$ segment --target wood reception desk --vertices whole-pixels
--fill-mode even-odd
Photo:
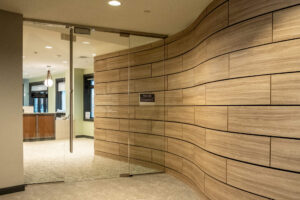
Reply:
[[[55,139],[55,114],[45,113],[41,113],[43,114],[23,114],[23,139],[26,140],[33,140],[38,139],[36,140],[43,139]]]

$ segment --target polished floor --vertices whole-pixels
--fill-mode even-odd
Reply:
[[[155,175],[150,175],[136,176],[129,178],[123,178],[105,179],[92,181],[71,183],[41,184],[31,185],[26,187],[26,191],[2,196],[0,196],[0,200],[208,200],[204,197],[201,197],[187,185],[173,177],[167,174],[157,174]]]
[[[119,174],[131,172],[132,174],[149,173],[157,172],[155,170],[145,167],[115,160],[99,156],[94,156],[94,141],[91,139],[80,138],[74,140],[74,151],[71,155],[69,151],[69,145],[68,140],[56,140],[32,142],[24,142],[24,162],[25,184],[54,182],[71,182],[93,180],[108,178],[114,178],[119,177]]]

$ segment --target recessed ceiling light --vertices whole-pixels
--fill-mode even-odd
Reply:
[[[81,42],[84,44],[90,44],[90,42],[86,41]]]
[[[97,55],[94,53],[91,55],[94,57]]]
[[[112,0],[108,2],[109,5],[114,6],[120,6],[121,4],[121,2],[117,0]]]
[[[50,46],[45,46],[46,49],[52,49],[54,47]]]
[[[23,56],[23,59],[25,59],[25,56]]]
[[[66,61],[62,61],[62,63],[67,64],[69,62]]]

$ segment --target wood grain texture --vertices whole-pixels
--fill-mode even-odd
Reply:
[[[226,159],[216,155],[212,154],[197,147],[194,148],[195,159],[194,161],[196,165],[200,167],[205,173],[221,181],[226,182]]]
[[[119,143],[128,144],[129,137],[129,133],[128,132],[124,132],[111,130],[106,130],[106,139],[104,140],[111,142]]]
[[[94,124],[95,128],[108,129],[115,130],[119,130],[119,125],[120,127],[119,120],[119,119],[102,118],[100,118],[96,117],[94,120]]]
[[[163,121],[152,121],[151,123],[152,127],[151,125],[151,131],[152,129],[151,133],[157,135],[163,135],[164,137],[165,133],[165,122]]]
[[[182,125],[181,123],[165,122],[165,136],[177,138],[181,139],[182,137]]]
[[[55,137],[55,115],[51,115],[53,114],[49,115],[38,115],[37,119],[38,127],[38,137],[41,138],[50,138]]]
[[[274,23],[273,28],[274,26],[273,35],[273,39],[274,41],[278,41],[296,38],[300,37],[300,10],[300,6],[296,6],[291,8],[290,8],[276,12],[274,14],[274,20],[273,18]]]
[[[193,124],[195,121],[195,110],[194,106],[169,106],[165,108],[167,109],[166,116],[166,120],[171,121],[187,123]]]
[[[179,90],[165,91],[165,105],[182,105],[183,101],[183,96],[182,91],[180,88]]]
[[[272,13],[267,15],[261,16],[238,24],[230,27],[219,32],[214,35],[207,40],[207,57],[210,58],[230,52],[258,45],[266,44],[272,42]]]
[[[193,87],[192,88],[184,89],[182,91],[182,101],[183,105],[205,105],[205,86],[203,85],[199,86]]]
[[[151,64],[146,64],[148,65],[143,65],[134,67],[130,67],[129,69],[130,71],[130,75],[129,79],[131,79],[146,78],[151,77]]]
[[[117,70],[112,70],[108,71],[98,72],[95,74],[95,83],[109,82],[114,81],[119,81],[120,79],[119,72],[118,68]]]
[[[276,136],[283,137],[289,137],[300,138],[299,129],[300,131],[300,107],[272,106],[258,106],[260,107],[252,106],[236,106],[232,107],[229,107],[228,116],[228,130],[233,132],[248,133],[262,135]]]
[[[192,180],[199,189],[203,192],[204,192],[204,176],[205,176],[204,172],[199,169],[196,165],[187,160],[183,159],[182,172],[183,174]]]
[[[134,133],[134,137],[133,142],[134,145],[139,146],[145,147],[153,149],[163,150],[165,149],[164,144],[165,146],[165,138],[161,136],[152,135],[146,134]]]
[[[255,1],[241,0],[230,0],[229,3],[229,20],[230,24],[231,24],[260,15],[266,13],[279,9],[300,3],[300,1],[298,0],[283,0],[285,1],[279,0],[260,0],[259,2],[254,0]]]
[[[209,105],[253,105],[270,104],[270,76],[262,76],[258,77],[253,77],[237,79],[223,81],[219,82],[211,83],[206,85],[206,104]]]
[[[147,133],[151,133],[152,125],[151,126],[151,121],[149,120],[129,120],[129,130],[132,132]],[[126,125],[125,128],[126,130]],[[127,123],[126,124],[127,126]]]
[[[129,60],[128,55],[120,55],[122,56],[117,56],[110,58],[106,59],[106,69],[109,70],[121,68],[124,68],[129,67]]]
[[[230,77],[236,77],[257,75],[286,72],[299,71],[300,69],[300,65],[299,56],[298,52],[300,51],[300,40],[293,40],[291,41],[287,41],[276,43],[271,44],[240,51],[230,54]]]
[[[174,73],[181,72],[182,70],[182,61],[183,63],[182,58],[183,60],[182,56],[178,56],[180,57],[177,57],[170,59],[165,60],[165,75]]]
[[[163,60],[164,58],[164,47],[157,47],[159,48],[155,48],[148,50],[142,51],[132,54],[130,54],[130,66],[132,66],[146,64]]]
[[[36,125],[36,115],[23,115],[23,139],[33,139],[37,137],[36,132],[37,134]]]
[[[183,159],[173,154],[169,153],[166,152],[165,155],[165,159],[166,167],[168,167],[177,171],[180,172],[182,171],[182,161]]]
[[[95,72],[107,70],[106,61],[105,59],[101,60],[96,60],[94,63],[94,68]]]
[[[276,104],[285,105],[289,104],[291,105],[300,104],[300,73],[290,73],[288,74],[272,75],[271,79],[272,81],[272,87],[271,94],[272,104]]]
[[[299,189],[300,185],[300,174],[293,173],[261,167],[243,163],[235,161],[227,160],[227,183],[231,185],[253,193],[268,197],[273,199],[284,200],[289,199],[294,200],[299,199],[300,193]]]
[[[223,132],[210,130],[206,130],[206,144],[205,148],[209,151],[229,158],[262,165],[269,166],[270,159],[269,154],[270,156],[270,138],[266,137],[254,136],[249,135],[237,134]]]
[[[135,118],[138,119],[158,120],[164,120],[165,118],[165,107],[163,106],[136,106],[135,109]]]
[[[205,41],[198,45],[198,46],[187,53],[183,55],[183,70],[191,69],[191,68],[195,67],[206,60],[207,58],[207,48],[206,43]]]
[[[271,138],[271,166],[277,168],[295,171],[300,172],[300,142],[299,140],[287,139],[275,138]]]
[[[193,161],[194,159],[195,153],[194,155],[195,148],[194,148],[195,146],[189,143],[185,142],[181,140],[171,138],[167,138],[167,148],[168,152],[175,154],[184,158],[188,160]],[[182,148],[177,148],[180,147]]]
[[[95,146],[94,144],[95,151],[99,151],[112,154],[119,155],[119,144],[115,143],[113,143],[105,141],[95,140],[94,142]]]
[[[134,82],[134,92],[159,91],[163,91],[165,88],[165,78],[163,77],[155,77],[157,78],[153,78],[141,79],[132,81],[130,82]],[[131,91],[132,91],[133,87],[131,87]]]
[[[108,130],[102,129],[95,129],[94,132],[94,139],[97,140],[106,140],[106,131]]]
[[[194,85],[194,75],[193,70],[189,70],[187,71],[171,75],[168,76],[168,90],[178,89],[190,87]]]
[[[162,61],[158,62],[152,63],[152,77],[161,76],[163,76],[165,73],[165,61]]]
[[[199,127],[192,125],[182,124],[182,139],[189,142],[194,144],[202,148],[205,148],[205,145],[206,141],[205,136],[206,132],[204,128]]]
[[[225,55],[213,59],[206,62],[194,68],[194,84],[196,85],[214,81],[221,80],[229,78],[229,55]]]
[[[221,200],[219,199],[226,200],[267,200],[267,198],[265,198],[252,194],[249,193],[230,186],[216,180],[206,175],[205,178],[205,194],[212,200]]]
[[[227,107],[225,106],[196,106],[195,111],[195,123],[200,126],[208,128],[223,130],[227,131]]]

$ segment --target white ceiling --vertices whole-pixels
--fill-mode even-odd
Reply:
[[[108,0],[0,0],[0,9],[21,13],[26,18],[34,18],[38,19],[72,23],[86,25],[124,29],[147,32],[166,34],[173,34],[182,30],[194,21],[197,17],[206,7],[212,0],[119,0],[122,2],[122,6],[118,7],[112,7],[107,4]],[[144,12],[146,10],[150,10],[150,13]]]
[[[47,66],[51,66],[51,73],[56,74],[66,72],[69,68],[69,51],[70,53],[69,41],[63,40],[60,38],[62,33],[68,34],[70,30],[62,26],[24,22],[23,37],[23,78],[32,78],[46,76]],[[74,68],[79,68],[86,69],[93,68],[93,54],[100,55],[133,47],[153,42],[159,39],[154,38],[142,37],[134,36],[130,36],[130,38],[122,37],[119,34],[107,33],[92,31],[90,35],[76,35],[76,40],[73,44],[73,62]],[[49,46],[53,47],[51,50],[44,47]],[[84,44],[84,42],[88,42],[90,44]]]

